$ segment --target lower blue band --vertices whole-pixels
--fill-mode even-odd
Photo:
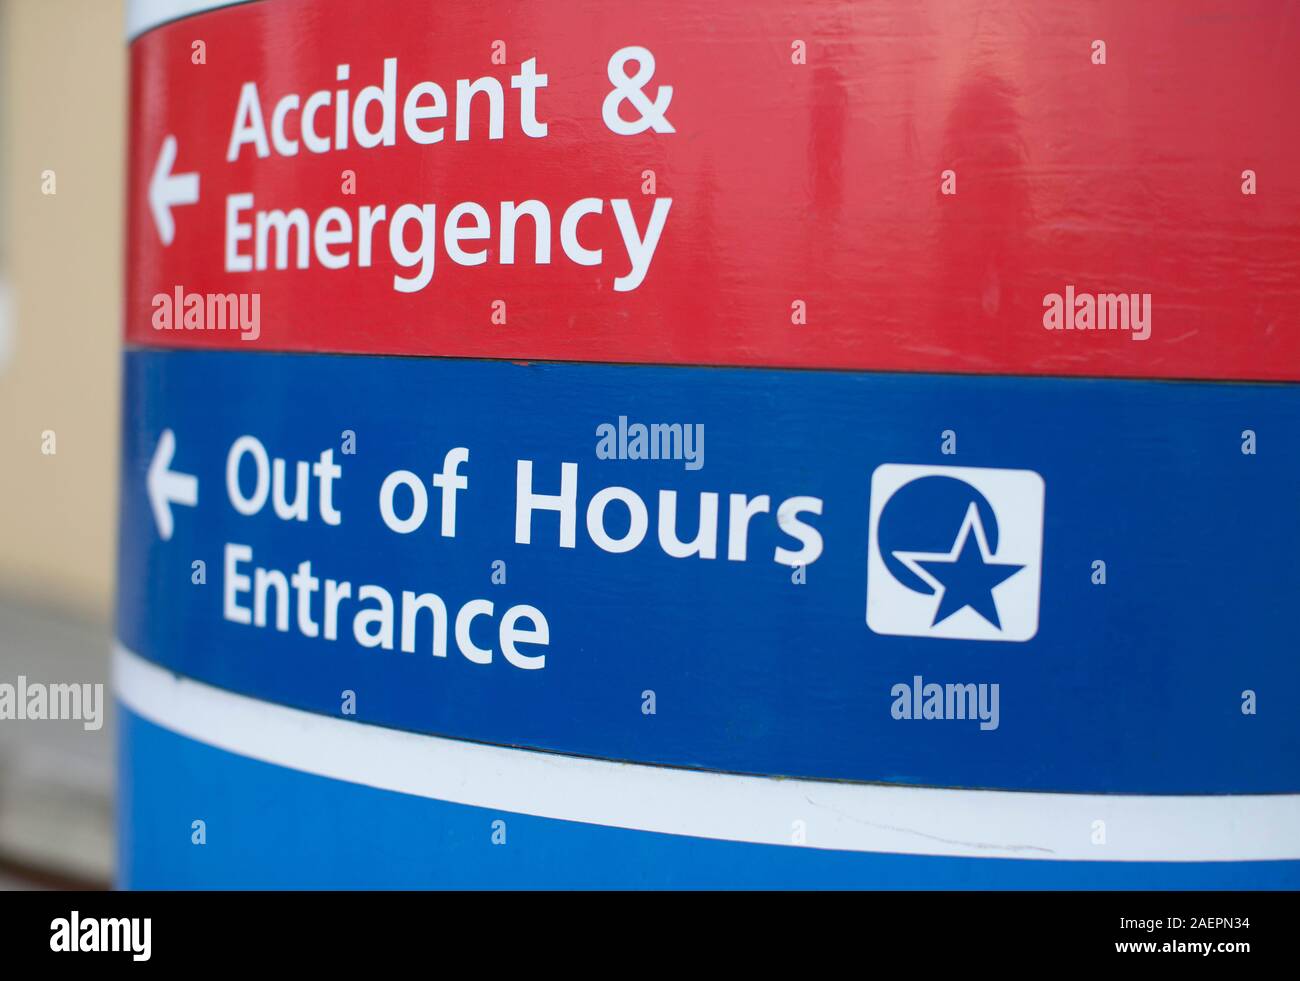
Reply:
[[[447,803],[338,781],[248,759],[172,733],[121,707],[121,767],[119,885],[128,888],[682,888],[1197,889],[1292,889],[1300,887],[1300,861],[1155,863],[960,858],[851,852],[722,841],[598,826]],[[193,843],[200,820],[204,844]]]

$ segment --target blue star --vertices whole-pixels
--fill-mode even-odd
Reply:
[[[946,558],[928,558],[917,562],[943,586],[932,627],[966,607],[971,609],[1000,630],[1001,626],[992,590],[1025,567],[1019,564],[990,562],[981,541],[975,540],[977,536],[969,534],[973,523],[967,520],[960,529],[952,551]]]

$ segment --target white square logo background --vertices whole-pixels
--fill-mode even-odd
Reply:
[[[871,484],[866,624],[877,634],[975,640],[1028,641],[1038,630],[1045,490],[1042,475],[1029,470],[922,465],[882,464],[873,472]],[[878,524],[885,505],[900,488],[918,478],[932,475],[952,477],[970,485],[986,498],[995,515],[999,533],[997,552],[989,557],[997,562],[1021,564],[1025,567],[991,589],[1003,629],[999,629],[969,606],[932,625],[941,596],[917,592],[900,583],[887,568],[878,545]]]

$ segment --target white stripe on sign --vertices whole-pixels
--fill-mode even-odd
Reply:
[[[126,37],[129,42],[147,31],[168,22],[202,12],[247,1],[249,0],[128,0],[126,11]]]
[[[436,800],[567,821],[711,839],[840,850],[925,855],[1097,861],[1229,861],[1300,859],[1300,795],[1144,796],[1059,794],[925,788],[761,777],[605,761],[467,742],[389,729],[272,704],[177,676],[118,645],[114,654],[115,690],[125,706],[145,719],[187,737],[253,759],[328,778]],[[1104,844],[1094,844],[1099,822],[1104,822]]]

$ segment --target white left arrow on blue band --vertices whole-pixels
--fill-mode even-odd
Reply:
[[[176,449],[176,440],[172,429],[163,429],[149,467],[146,481],[147,491],[160,537],[165,541],[172,537],[174,526],[171,505],[175,504],[193,507],[198,504],[198,478],[194,475],[174,471],[169,468]]]

